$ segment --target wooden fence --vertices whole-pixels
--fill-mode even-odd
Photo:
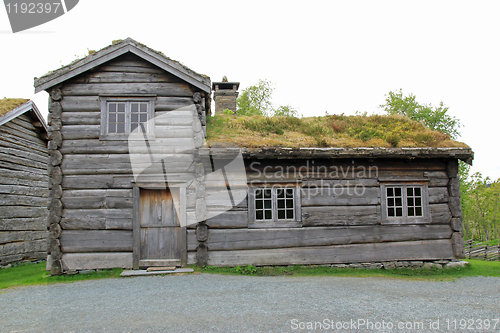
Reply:
[[[483,243],[475,241],[471,239],[466,241],[465,242],[465,257],[470,259],[471,258],[486,260],[491,261],[500,260],[500,246],[496,245],[487,245]]]

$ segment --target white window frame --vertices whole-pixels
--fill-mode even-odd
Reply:
[[[389,224],[413,224],[430,223],[429,195],[428,194],[428,185],[420,183],[388,183],[386,184],[381,184],[381,203],[382,223]],[[387,193],[387,187],[398,187],[402,188],[402,202],[403,216],[388,216]],[[407,191],[407,187],[417,187],[421,188],[422,210],[422,216],[408,216]]]
[[[144,140],[144,133],[130,133],[131,125],[131,103],[138,102],[142,102],[147,103],[148,111],[147,109],[148,118],[146,125],[146,138],[149,140],[155,140],[155,135],[154,131],[155,127],[154,119],[155,109],[155,97],[146,96],[142,97],[124,97],[106,96],[104,97],[100,96],[101,108],[101,113],[100,140],[127,140],[131,139],[136,140]],[[121,103],[125,103],[125,133],[109,133],[109,120],[108,103],[114,103],[112,102]]]
[[[264,228],[287,227],[302,227],[301,206],[301,191],[300,186],[287,184],[275,184],[271,185],[265,184],[260,185],[252,185],[248,190],[248,215],[249,221],[248,228]],[[258,220],[256,217],[255,195],[256,191],[262,189],[271,189],[272,211],[272,220]],[[280,189],[293,189],[293,203],[294,217],[291,219],[278,219],[278,205],[277,190]]]

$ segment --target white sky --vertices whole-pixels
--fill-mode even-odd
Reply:
[[[87,49],[97,50],[110,44],[112,40],[130,37],[181,62],[196,72],[209,75],[213,81],[220,81],[224,74],[231,81],[241,81],[240,90],[265,78],[275,84],[274,105],[291,105],[306,117],[328,113],[383,112],[378,108],[389,91],[402,88],[404,93],[415,93],[418,102],[436,105],[442,100],[450,109],[448,113],[460,119],[463,124],[461,140],[470,145],[475,153],[473,170],[496,179],[500,177],[500,159],[496,156],[499,132],[500,105],[497,101],[500,91],[500,37],[500,1],[276,1],[193,1],[145,0],[141,1],[119,0],[81,0],[75,8],[62,17],[24,32],[12,34],[5,9],[0,8],[0,38],[2,47],[0,67],[0,97],[20,97],[33,99],[43,114],[47,112],[47,93],[34,94],[33,78],[60,67],[87,53]]]

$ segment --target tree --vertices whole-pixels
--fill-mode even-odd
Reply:
[[[288,105],[284,105],[286,106],[281,106],[274,110],[273,117],[281,116],[292,117],[298,117],[298,112],[292,107]]]
[[[494,182],[487,177],[484,179],[479,172],[474,174],[461,184],[462,205],[464,218],[465,235],[469,238],[487,242],[494,238],[500,238],[500,229],[497,221],[498,215],[498,202],[500,191],[500,179]]]
[[[280,106],[276,109],[273,108],[272,103],[272,96],[274,89],[271,82],[266,80],[261,79],[258,83],[243,90],[237,100],[237,104],[238,108],[236,112],[237,115],[241,115],[250,116],[254,115],[267,116],[277,116],[298,117],[298,112],[292,107],[290,105]]]
[[[459,129],[462,125],[458,119],[448,114],[447,113],[449,109],[442,101],[437,107],[430,104],[419,104],[416,100],[415,95],[411,94],[404,96],[401,88],[398,92],[390,91],[386,97],[386,103],[379,106],[390,114],[398,114],[423,123],[428,127],[432,129],[443,133],[455,139],[460,136]]]
[[[259,83],[257,85],[251,86],[243,90],[237,100],[237,115],[245,115],[249,116],[254,115],[267,116],[272,109],[272,105],[271,100],[274,89],[269,81],[265,80],[259,80]]]
[[[500,191],[500,179],[495,182],[488,178],[483,178],[481,174],[477,173],[470,175],[470,166],[463,161],[459,161],[459,175],[460,181],[461,203],[463,214],[463,222],[465,237],[483,241],[488,241],[496,236],[500,239],[500,229],[497,222],[498,208],[498,202]],[[408,117],[416,121],[423,122],[427,127],[441,132],[455,139],[460,135],[458,130],[462,125],[458,119],[447,114],[449,109],[442,101],[437,107],[430,104],[421,104],[416,101],[415,95],[411,94],[404,96],[401,88],[398,92],[390,91],[386,97],[385,104],[379,106],[390,114],[397,114]]]

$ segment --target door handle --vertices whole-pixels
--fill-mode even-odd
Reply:
[[[158,220],[162,220],[163,200],[158,207]]]

